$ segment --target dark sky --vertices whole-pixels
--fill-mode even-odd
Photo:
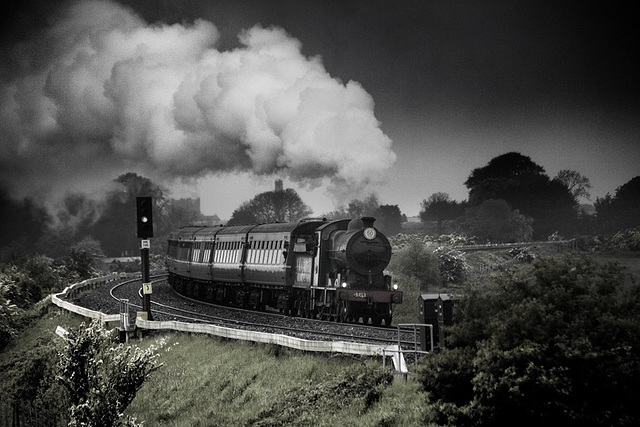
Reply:
[[[591,179],[593,198],[604,196],[640,173],[640,122],[637,54],[640,6],[634,2],[460,1],[278,1],[274,0],[198,1],[150,1],[132,0],[118,2],[132,8],[148,25],[173,24],[190,25],[199,18],[211,22],[221,34],[216,49],[222,52],[240,48],[237,34],[256,25],[282,27],[290,37],[299,40],[305,57],[319,56],[328,75],[344,84],[355,80],[372,96],[380,129],[393,141],[391,148],[398,158],[388,169],[384,183],[375,187],[381,204],[398,204],[404,214],[418,214],[420,202],[439,190],[461,201],[468,195],[463,184],[473,168],[482,167],[495,156],[514,150],[529,156],[553,177],[560,169],[574,169]],[[225,217],[259,190],[271,189],[275,174],[256,180],[246,174],[214,176],[201,182],[203,210]],[[51,22],[58,8],[49,2],[26,1],[5,15],[2,35],[5,46],[11,46]],[[332,208],[321,187],[312,192],[300,188],[301,195],[319,214]],[[287,175],[284,184],[298,188]],[[4,66],[3,74],[11,74],[12,68]]]

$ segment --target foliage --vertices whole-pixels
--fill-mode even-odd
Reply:
[[[530,247],[524,247],[522,248],[514,248],[509,251],[511,258],[519,261],[528,263],[532,262],[535,258],[535,254],[532,252]]]
[[[469,190],[469,201],[472,206],[477,206],[490,199],[504,200],[514,209],[518,210],[522,215],[533,218],[533,239],[540,239],[550,234],[554,231],[559,230],[566,234],[574,228],[577,218],[577,202],[575,197],[564,183],[558,180],[551,180],[545,173],[543,168],[535,163],[529,157],[513,152],[493,158],[485,167],[474,169],[465,184]]]
[[[590,201],[590,193],[589,191],[592,187],[589,179],[576,171],[567,169],[564,169],[559,171],[557,175],[554,179],[564,184],[575,198],[583,197]]]
[[[413,279],[418,281],[419,287],[431,285],[440,283],[440,273],[438,256],[432,250],[427,247],[419,240],[413,240],[393,257],[388,268],[396,274],[402,277]]]
[[[72,329],[65,337],[66,341],[64,348],[59,355],[60,374],[57,378],[69,392],[71,405],[70,410],[71,425],[113,426],[135,424],[130,420],[122,420],[124,409],[128,406],[147,377],[153,372],[158,369],[156,347],[152,346],[146,350],[121,344],[116,346],[111,345],[112,337],[110,331],[105,330],[100,321],[93,321],[89,327],[82,325],[76,329]]]
[[[376,196],[372,194],[362,199],[354,199],[350,201],[346,207],[342,206],[333,211],[325,213],[322,216],[330,220],[346,219],[353,218],[360,218],[364,216],[379,217],[379,212],[378,212],[380,205]]]
[[[154,237],[158,238],[162,235],[166,235],[167,231],[164,224],[165,196],[166,190],[146,178],[133,173],[125,173],[114,180],[114,189],[106,196],[105,209],[100,217],[95,223],[80,231],[84,235],[93,235],[101,244],[107,256],[120,256],[124,253],[133,254],[138,253],[140,245],[137,237],[135,216],[136,208],[136,197],[151,196],[153,201],[154,231]]]
[[[396,205],[380,205],[376,211],[374,216],[377,220],[375,226],[380,230],[388,237],[400,233],[401,229],[402,216],[399,207]]]
[[[305,204],[295,190],[289,188],[281,191],[270,191],[259,194],[249,201],[244,203],[237,209],[233,213],[227,225],[237,225],[257,223],[294,222],[308,216],[312,213],[311,209]]]
[[[594,204],[596,211],[598,225],[601,232],[611,235],[621,230],[637,227],[640,223],[640,175],[632,179],[623,185],[617,188],[614,196],[608,194],[603,198],[597,198]]]
[[[81,280],[84,280],[93,277],[99,274],[95,270],[95,261],[105,256],[100,244],[97,240],[91,237],[86,237],[79,242],[70,247],[66,262],[67,268],[76,272]]]
[[[467,265],[464,252],[446,247],[438,247],[435,252],[440,262],[439,270],[442,282],[445,285],[455,283],[460,284],[465,281],[469,267]]]
[[[484,242],[486,241],[503,243],[529,241],[532,236],[532,219],[521,214],[516,210],[512,211],[508,203],[504,200],[499,200],[489,199],[484,201],[479,205],[467,209],[462,224],[462,229],[466,231],[468,235],[476,236],[479,241]]]
[[[163,220],[166,230],[170,232],[180,227],[195,224],[202,220],[203,216],[200,210],[199,204],[194,201],[198,199],[188,199],[182,198],[180,199],[167,199],[165,205],[163,213],[164,217]]]
[[[455,234],[451,234],[436,236],[413,234],[405,234],[401,233],[394,236],[388,237],[393,250],[400,250],[408,246],[415,241],[422,243],[424,245],[436,245],[453,246],[475,244],[475,238],[469,238],[463,235]]]
[[[640,226],[634,228],[620,231],[613,236],[609,244],[609,248],[612,250],[629,251],[640,251]]]
[[[478,204],[487,199],[499,199],[503,190],[526,177],[543,175],[545,172],[543,168],[532,161],[530,157],[521,154],[516,152],[511,152],[492,158],[485,167],[473,169],[469,177],[464,184],[469,190],[469,202],[473,204]]]
[[[347,207],[347,213],[349,218],[359,218],[365,216],[374,216],[379,207],[379,201],[375,195],[370,195],[362,200],[355,199],[350,201]]]
[[[57,347],[62,340],[52,332],[61,320],[65,321],[69,320],[69,315],[53,315],[42,312],[35,316],[34,322],[28,327],[22,330],[19,341],[15,340],[0,353],[0,414],[5,411],[7,415],[13,413],[15,425],[60,425],[55,421],[64,421],[67,414],[61,414],[60,408],[67,408],[69,402],[66,390],[55,381],[57,361]],[[0,416],[1,425],[4,419]]]
[[[388,239],[391,245],[393,251],[397,251],[403,249],[409,245],[413,241],[418,241],[422,243],[426,237],[419,234],[407,234],[401,233],[394,236],[388,236]]]
[[[0,351],[19,333],[19,330],[30,321],[29,310],[46,295],[62,288],[69,273],[64,265],[55,264],[51,259],[38,256],[17,259],[11,263],[0,263]]]
[[[421,210],[419,215],[422,222],[431,221],[436,221],[438,225],[438,232],[442,234],[442,225],[445,220],[453,220],[463,215],[465,205],[454,200],[451,200],[449,194],[441,192],[433,193],[428,199],[421,201]]]
[[[448,342],[450,348],[425,359],[420,378],[430,402],[428,421],[443,425],[516,425],[535,426],[550,422],[571,426],[637,425],[640,421],[640,409],[637,404],[640,394],[637,384],[640,379],[640,290],[628,273],[616,263],[598,264],[587,257],[567,256],[560,259],[540,258],[535,261],[532,279],[497,275],[492,286],[470,286],[465,293],[466,297],[457,304]]]

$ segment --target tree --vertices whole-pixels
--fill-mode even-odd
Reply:
[[[420,290],[427,289],[430,284],[439,284],[441,279],[439,266],[440,262],[437,255],[432,251],[425,247],[421,240],[413,240],[393,257],[389,267],[393,272],[417,281],[419,285]]]
[[[521,242],[531,240],[532,234],[532,225],[533,220],[521,214],[516,210],[512,210],[506,201],[489,199],[483,202],[481,205],[472,207],[467,210],[462,221],[462,228],[471,236],[475,236],[480,242],[487,241],[498,243]]]
[[[376,213],[379,207],[379,203],[377,198],[374,194],[368,196],[362,200],[354,199],[350,201],[347,207],[347,212],[350,218],[358,218],[366,216],[375,216]]]
[[[551,234],[559,230],[562,234],[568,234],[573,231],[577,220],[578,206],[576,199],[565,184],[557,180],[552,180],[544,173],[544,169],[529,158],[518,153],[511,152],[494,158],[483,168],[474,169],[465,184],[469,189],[469,201],[472,206],[476,206],[489,199],[501,199],[506,201],[513,209],[517,209],[523,215],[533,218],[533,231],[535,239],[545,239]]]
[[[554,179],[564,184],[576,199],[583,197],[590,201],[590,193],[589,191],[592,187],[589,179],[576,171],[565,169],[559,171],[557,175]]]
[[[164,213],[164,220],[167,230],[173,230],[183,226],[193,224],[202,220],[203,216],[199,209],[199,205],[194,202],[198,199],[168,199],[166,201]]]
[[[107,256],[120,256],[124,253],[131,255],[139,252],[140,245],[136,230],[136,197],[151,196],[153,203],[154,227],[154,236],[157,237],[167,232],[163,217],[165,206],[165,190],[148,179],[133,173],[125,173],[114,180],[115,188],[107,195],[106,208],[100,218],[91,229],[85,230],[86,234],[92,234],[101,244]]]
[[[478,205],[483,201],[489,199],[503,199],[512,202],[504,197],[504,193],[530,179],[542,176],[546,176],[543,168],[535,163],[528,157],[516,152],[511,152],[492,158],[485,167],[474,169],[464,185],[469,189],[469,202],[473,205]]]
[[[228,225],[234,225],[257,223],[294,222],[310,215],[312,211],[302,200],[295,190],[289,188],[282,191],[272,191],[261,193],[248,202],[243,203],[239,208],[234,211]]]
[[[463,210],[460,204],[450,198],[449,194],[442,192],[433,193],[428,199],[422,201],[419,215],[422,222],[432,221],[436,221],[438,226],[438,235],[443,233],[442,225],[445,220],[453,220],[459,217],[463,214]]]
[[[376,211],[375,215],[374,215],[377,220],[375,226],[388,236],[392,236],[401,232],[401,226],[402,218],[400,210],[397,205],[380,205]]]
[[[600,230],[605,233],[614,233],[619,231],[636,227],[640,225],[640,175],[632,179],[623,185],[617,188],[614,196],[608,194],[603,198],[597,198],[594,204]]]
[[[66,260],[66,264],[68,269],[77,273],[80,280],[89,279],[92,275],[92,270],[95,265],[95,260],[105,257],[99,242],[95,239],[91,237],[86,237],[79,242],[73,245],[69,250]]]
[[[599,264],[587,257],[568,256],[561,258],[540,258],[534,262],[534,270],[520,277],[494,276],[490,285],[485,287],[471,286],[465,290],[465,298],[456,302],[454,326],[449,329],[448,348],[425,359],[420,374],[422,384],[429,397],[432,409],[430,422],[439,425],[512,425],[537,426],[552,422],[568,426],[586,426],[637,425],[640,421],[640,389],[636,386],[640,380],[640,288],[628,285],[634,281],[628,271],[616,263]]]

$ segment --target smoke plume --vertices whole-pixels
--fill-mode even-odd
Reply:
[[[327,180],[335,191],[357,192],[376,182],[395,160],[390,139],[382,132],[375,117],[373,98],[356,82],[342,83],[328,74],[319,57],[305,57],[301,52],[301,43],[280,28],[253,27],[239,34],[240,47],[226,51],[217,50],[218,30],[212,23],[200,19],[190,24],[148,24],[128,8],[106,1],[81,1],[62,11],[48,27],[3,54],[8,59],[0,65],[1,84],[0,91],[0,181],[9,187],[14,196],[52,197],[74,191],[86,192],[126,171],[134,171],[162,184],[177,179],[202,177],[216,172],[245,171],[260,175],[276,173],[309,186]]]

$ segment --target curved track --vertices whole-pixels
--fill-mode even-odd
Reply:
[[[174,292],[166,281],[166,274],[152,277],[153,293],[151,299],[151,311],[154,320],[176,320],[188,322],[201,322],[224,327],[288,335],[311,340],[359,342],[370,344],[393,345],[398,344],[398,331],[394,329],[355,324],[343,324],[312,319],[290,317],[268,312],[258,312],[231,307],[220,306],[189,299]],[[123,281],[112,287],[109,293],[111,298],[119,303],[121,299],[129,299],[130,311],[142,309],[142,305],[132,301],[142,301],[140,279]],[[415,341],[411,334],[401,333],[401,343],[402,347],[412,347]],[[130,318],[135,318],[135,313]]]

